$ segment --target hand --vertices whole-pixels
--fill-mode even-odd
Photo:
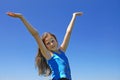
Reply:
[[[73,16],[82,16],[83,14],[83,12],[77,12],[73,13]]]
[[[6,14],[11,17],[20,18],[22,17],[22,14],[18,13],[8,12]]]

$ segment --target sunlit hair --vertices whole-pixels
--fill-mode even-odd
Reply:
[[[39,76],[40,75],[48,76],[51,75],[52,72],[49,65],[48,66],[47,61],[42,54],[40,48],[38,48],[38,53],[37,53],[35,61],[36,61],[36,66],[38,69]],[[42,40],[44,44],[45,44],[45,40],[49,34],[50,35],[53,36],[57,42],[56,36],[53,34],[49,32],[45,32],[42,36]],[[45,46],[46,46],[47,45],[45,45]]]

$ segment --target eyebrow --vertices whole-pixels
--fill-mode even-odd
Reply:
[[[54,38],[52,36],[50,39],[46,39],[45,41],[48,41]]]

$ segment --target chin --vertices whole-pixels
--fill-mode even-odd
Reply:
[[[52,49],[51,51],[55,52],[57,49]]]

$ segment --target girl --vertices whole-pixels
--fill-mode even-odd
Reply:
[[[71,77],[71,73],[69,63],[67,57],[65,56],[65,52],[68,46],[68,45],[70,38],[74,23],[76,16],[80,16],[84,13],[80,12],[77,12],[73,13],[73,14],[70,24],[69,24],[64,37],[62,44],[58,48],[58,43],[56,38],[54,34],[48,32],[44,33],[42,37],[39,36],[39,34],[36,29],[33,28],[32,25],[30,25],[22,15],[22,14],[19,13],[7,12],[7,15],[15,18],[19,18],[24,24],[28,30],[32,35],[35,39],[38,45],[38,53],[36,57],[36,64],[38,68],[39,75],[43,75],[47,76],[52,74],[52,80],[72,80]]]

